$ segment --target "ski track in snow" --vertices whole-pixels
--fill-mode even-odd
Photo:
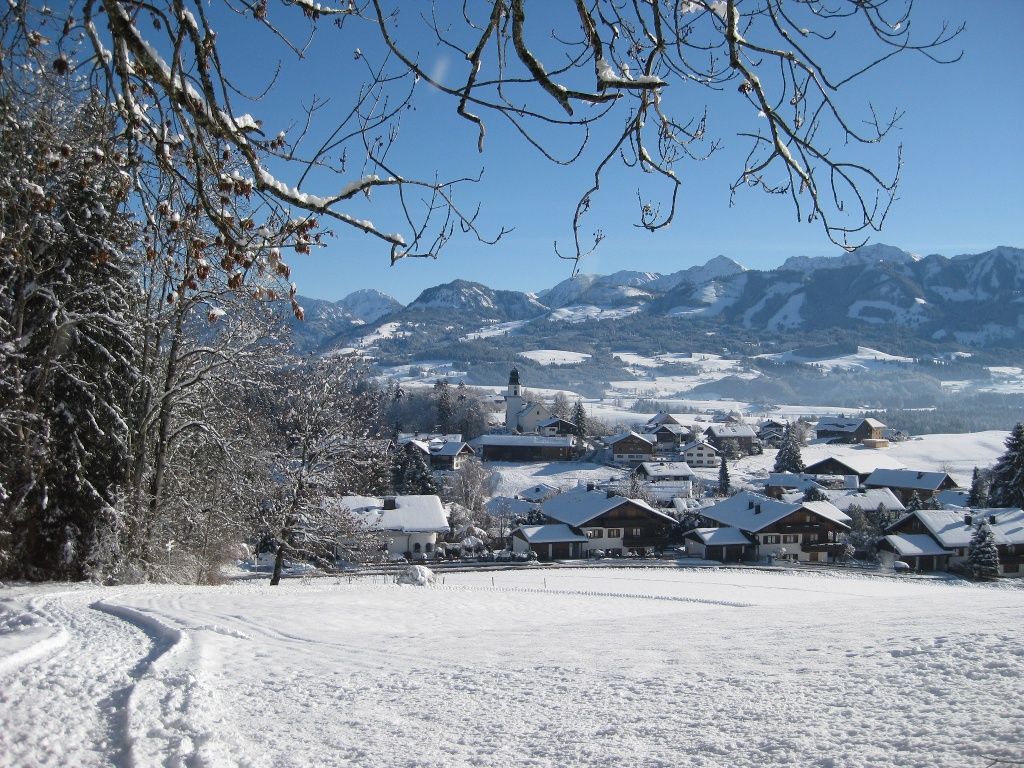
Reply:
[[[1024,731],[1019,685],[1024,669],[1020,630],[1024,591],[1019,584],[984,588],[955,582],[836,573],[725,568],[577,568],[444,574],[444,584],[432,589],[376,583],[370,578],[233,584],[222,587],[30,588],[0,593],[0,765],[229,766],[742,766],[981,766],[984,754],[1019,760]],[[4,621],[28,625],[36,646],[5,644]]]

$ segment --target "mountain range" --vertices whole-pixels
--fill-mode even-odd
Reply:
[[[367,346],[366,338],[393,337],[400,326],[463,335],[462,340],[504,333],[529,334],[532,328],[631,317],[632,327],[644,327],[643,318],[709,322],[763,335],[842,329],[848,331],[890,329],[931,342],[972,347],[1024,347],[1024,248],[1000,247],[978,254],[920,256],[889,245],[875,244],[835,257],[792,257],[773,270],[751,270],[724,256],[669,274],[625,270],[608,275],[580,275],[536,293],[496,290],[479,283],[460,280],[428,288],[406,306],[378,291],[360,291],[337,302],[301,299],[308,319],[296,330],[304,347],[323,350],[348,346]]]

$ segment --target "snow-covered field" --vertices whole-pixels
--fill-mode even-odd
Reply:
[[[3,610],[0,641],[0,761],[5,765],[38,766],[493,766],[984,766],[988,756],[1019,760],[1024,739],[1024,706],[1018,689],[1024,666],[1020,630],[1024,591],[1016,586],[969,586],[954,582],[796,572],[671,567],[576,568],[448,574],[436,588],[402,587],[370,579],[293,581],[276,588],[252,582],[219,587],[65,587],[0,589]]]
[[[562,350],[540,349],[518,353],[520,357],[526,358],[534,361],[541,365],[569,365],[578,364],[590,358],[591,354]]]

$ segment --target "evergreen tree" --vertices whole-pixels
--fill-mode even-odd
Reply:
[[[976,529],[968,547],[968,567],[973,578],[985,580],[993,579],[999,577],[999,564],[998,553],[992,530],[987,522],[983,522]]]
[[[978,467],[974,467],[968,500],[968,505],[972,508],[984,508],[988,506],[988,485],[985,478],[980,471]]]
[[[588,420],[582,402],[578,399],[573,406],[572,412],[570,420],[576,425],[576,435],[582,438],[588,437]]]
[[[441,433],[449,433],[453,424],[453,418],[455,414],[455,405],[450,388],[445,380],[438,380],[434,386],[434,393],[437,427]]]
[[[730,493],[730,479],[727,458],[723,454],[719,468],[718,489],[719,495],[724,496],[728,496]]]
[[[786,425],[781,445],[775,460],[774,471],[781,473],[802,473],[805,466],[802,458],[798,436],[792,425]]]
[[[905,506],[906,512],[913,512],[923,508],[923,503],[917,491],[914,491]]]
[[[397,451],[393,476],[395,493],[401,495],[430,495],[439,493],[439,487],[425,460],[421,451],[411,443],[407,443],[403,450]]]
[[[822,489],[815,485],[813,485],[808,487],[803,496],[803,501],[807,502],[828,501],[828,496],[824,493]]]
[[[1006,451],[997,461],[992,470],[988,496],[988,503],[996,507],[1017,507],[1024,508],[1024,421],[1015,426],[1006,440]]]

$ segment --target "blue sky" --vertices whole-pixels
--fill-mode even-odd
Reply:
[[[1024,109],[1019,37],[1024,30],[1024,1],[998,0],[971,3],[930,0],[915,7],[917,32],[936,29],[942,20],[966,21],[968,27],[955,44],[965,52],[960,63],[941,67],[919,56],[899,56],[850,94],[853,104],[875,103],[882,110],[905,109],[898,133],[874,155],[877,167],[886,175],[894,165],[896,143],[905,145],[901,191],[882,232],[871,239],[925,254],[978,252],[999,245],[1024,246],[1024,156],[1021,145]],[[554,167],[492,117],[483,155],[476,154],[474,128],[454,114],[453,102],[421,90],[415,108],[404,120],[397,159],[425,169],[434,167],[472,175],[483,169],[483,182],[463,189],[463,200],[483,204],[482,227],[493,232],[504,223],[516,229],[490,248],[465,235],[448,245],[437,260],[404,260],[393,266],[379,241],[339,227],[325,249],[291,261],[301,294],[335,300],[359,288],[377,288],[407,303],[426,287],[459,278],[482,282],[492,287],[529,291],[547,288],[570,275],[572,265],[555,257],[553,241],[568,242],[575,200],[587,184],[591,166]],[[798,222],[789,200],[744,190],[730,208],[728,185],[741,167],[747,145],[734,135],[749,109],[731,87],[720,96],[681,84],[673,96],[693,99],[694,108],[710,107],[709,131],[723,139],[723,150],[704,163],[679,166],[683,181],[680,208],[672,227],[653,234],[632,227],[637,181],[627,174],[614,175],[591,212],[591,228],[599,224],[607,237],[597,253],[582,264],[582,271],[604,273],[625,269],[672,272],[723,254],[754,268],[771,268],[791,255],[825,255],[839,253],[819,225]],[[318,95],[335,95],[340,108],[352,71],[351,43],[324,24],[308,59],[304,85],[312,73]],[[287,97],[303,91],[285,80],[259,110],[269,129],[295,113]],[[857,60],[856,39],[836,45],[837,72]],[[385,230],[392,210],[376,205],[368,214]],[[311,192],[327,192],[338,183],[320,176]]]

